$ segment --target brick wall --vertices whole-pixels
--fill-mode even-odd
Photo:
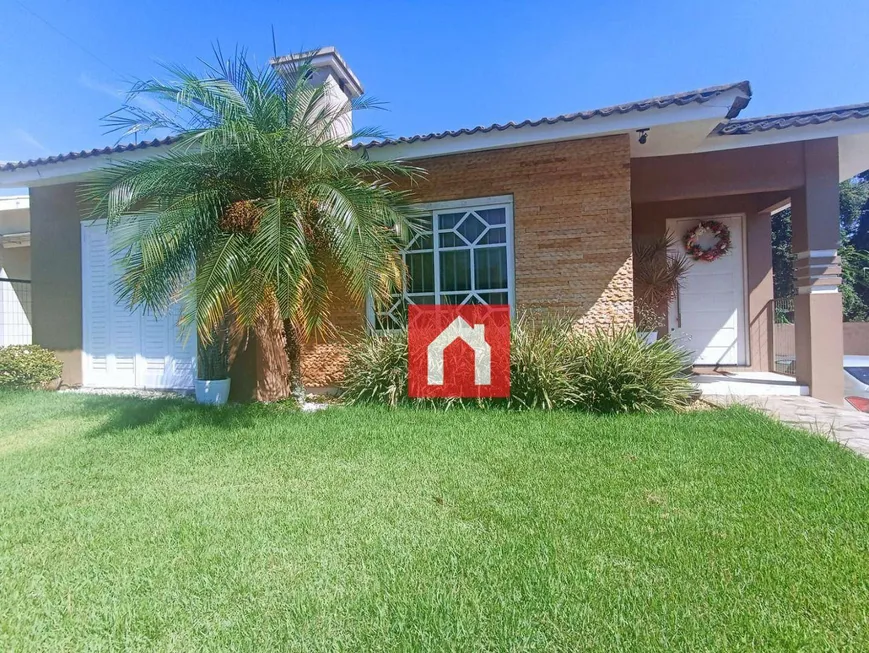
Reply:
[[[428,171],[427,179],[414,188],[414,195],[421,203],[512,194],[514,202],[515,295],[518,309],[558,308],[576,313],[579,324],[588,327],[633,323],[632,297],[630,156],[628,135],[607,137],[439,157],[413,162]],[[312,386],[333,385],[340,379],[340,369],[345,359],[333,343],[308,344],[305,365],[306,382]],[[343,306],[335,318],[344,328],[356,328],[363,323],[362,307]]]
[[[365,308],[353,302],[341,286],[340,281],[333,286],[334,297],[330,310],[330,318],[338,333],[338,338],[324,338],[307,343],[303,349],[302,358],[302,374],[305,385],[314,388],[334,387],[340,385],[347,359],[345,340],[349,340],[361,333],[365,323]]]

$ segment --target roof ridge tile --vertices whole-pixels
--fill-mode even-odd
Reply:
[[[822,124],[855,118],[860,119],[869,118],[869,103],[864,103],[806,111],[784,113],[762,116],[754,118],[745,118],[720,124],[714,131],[715,135],[724,136],[746,135],[752,133]]]

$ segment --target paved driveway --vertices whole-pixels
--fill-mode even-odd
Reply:
[[[819,433],[848,447],[862,455],[869,457],[869,414],[862,413],[846,408],[836,406],[808,396],[736,396],[704,395],[703,400],[723,406],[735,403],[739,403],[757,408],[789,425]]]

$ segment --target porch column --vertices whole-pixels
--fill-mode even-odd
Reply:
[[[795,266],[797,295],[795,301],[795,328],[796,374],[798,382],[808,386],[812,396],[834,404],[843,404],[843,360],[842,300],[838,287],[841,282],[841,268],[837,251],[839,239],[839,194],[838,141],[834,138],[808,141],[804,142],[805,172],[805,185],[792,194],[792,247],[797,258]]]

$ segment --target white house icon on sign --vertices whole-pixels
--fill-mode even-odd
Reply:
[[[460,316],[453,321],[427,346],[427,379],[428,385],[439,386],[444,384],[444,350],[459,338],[472,348],[474,355],[474,368],[475,386],[491,385],[491,348],[485,339],[485,325],[479,324],[472,326]]]

